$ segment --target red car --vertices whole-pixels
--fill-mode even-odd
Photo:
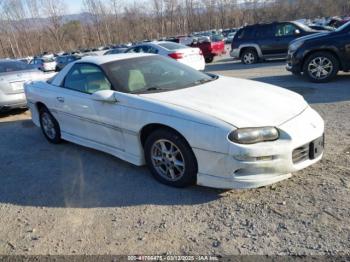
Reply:
[[[215,35],[208,39],[210,37],[206,37],[197,41],[194,41],[191,45],[192,47],[196,47],[200,48],[202,52],[205,59],[206,63],[211,63],[213,60],[215,56],[219,56],[224,54],[226,53],[225,48],[225,44],[224,40],[222,36],[215,36]]]

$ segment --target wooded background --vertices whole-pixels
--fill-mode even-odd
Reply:
[[[248,0],[244,1],[240,0],[153,0],[135,1],[127,5],[124,0],[84,0],[81,15],[67,15],[69,10],[62,0],[0,0],[0,57],[23,57],[48,52],[68,51],[77,49],[149,39],[156,39],[167,36],[185,35],[191,32],[213,29],[237,27],[248,24],[276,21],[323,17],[350,14],[350,0]]]

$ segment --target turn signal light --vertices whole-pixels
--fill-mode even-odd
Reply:
[[[176,60],[181,59],[183,58],[183,54],[181,53],[172,53],[168,55],[170,57]]]

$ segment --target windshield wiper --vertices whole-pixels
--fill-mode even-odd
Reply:
[[[213,81],[215,79],[202,79],[195,81],[194,84],[197,85],[203,84],[209,82]]]
[[[144,90],[147,91],[154,91],[163,90],[165,89],[155,86],[151,86],[153,87],[150,87]]]

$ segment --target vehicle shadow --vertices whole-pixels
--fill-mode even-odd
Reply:
[[[265,77],[261,77],[253,78],[252,80],[266,83],[282,87],[298,93],[304,97],[307,102],[312,104],[317,103],[329,103],[345,101],[350,101],[350,74],[342,74],[337,76],[332,82],[319,84],[309,82],[301,76],[296,76],[292,75],[271,76]]]
[[[210,64],[206,64],[206,68],[205,71],[209,73],[212,72],[218,72],[236,70],[247,70],[263,68],[267,66],[285,66],[285,60],[276,59],[274,60],[269,60],[259,63],[248,65],[244,64],[239,61],[235,61],[231,58],[228,58],[220,59],[218,57],[215,63]]]
[[[18,109],[13,109],[0,111],[0,118],[10,117],[11,116],[15,116],[23,113],[27,111],[29,109],[25,108],[20,108]]]
[[[225,191],[212,189],[196,186],[184,189],[171,188],[156,182],[145,167],[136,167],[107,154],[66,142],[59,145],[52,145],[46,141],[38,128],[34,127],[30,120],[0,123],[0,202],[16,205],[50,207],[69,207],[84,208],[107,207],[122,207],[148,204],[161,205],[192,205],[210,202],[219,199]]]

